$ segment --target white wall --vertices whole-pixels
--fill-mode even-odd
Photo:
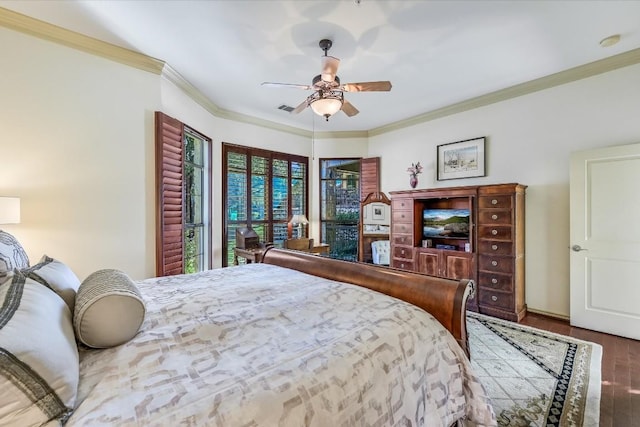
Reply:
[[[0,28],[0,44],[2,51],[0,74],[0,195],[21,197],[22,224],[5,227],[23,243],[33,264],[45,253],[68,264],[81,279],[93,271],[103,268],[120,268],[136,278],[148,277],[154,270],[153,111],[159,108],[159,76],[145,72],[20,33]]]
[[[413,162],[420,161],[425,167],[424,173],[419,176],[418,188],[424,188],[516,182],[528,185],[526,200],[526,302],[531,309],[568,317],[569,310],[569,153],[579,150],[640,142],[640,64],[554,88],[370,138],[368,156],[381,156],[381,185],[384,192],[409,189],[407,168]],[[437,145],[481,136],[487,136],[487,177],[481,178],[447,181],[436,181],[436,155]]]

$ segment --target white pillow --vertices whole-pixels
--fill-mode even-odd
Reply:
[[[64,300],[72,314],[74,310],[76,293],[80,285],[80,280],[68,266],[59,261],[44,255],[39,263],[27,269],[21,271],[28,277],[50,288]]]
[[[29,260],[27,255],[22,246],[14,236],[0,229],[0,278],[5,276],[16,268],[20,269],[29,267]]]
[[[21,426],[42,425],[52,421],[64,422],[70,416],[75,405],[79,378],[79,358],[68,306],[53,291],[14,270],[0,286],[0,425],[12,425]]]
[[[104,348],[116,346],[125,343],[135,336],[143,322],[146,310],[141,294],[131,279],[124,273],[118,270],[106,269],[94,272],[82,282],[77,292],[73,321],[76,338],[85,345],[96,348]]]

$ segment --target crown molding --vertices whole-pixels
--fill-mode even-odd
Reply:
[[[325,131],[323,132],[314,132],[314,139],[337,139],[360,138],[369,138],[369,131]]]
[[[165,63],[161,76],[176,86],[207,111],[213,115],[220,118],[259,126],[301,136],[311,138],[313,132],[298,128],[284,125],[274,122],[220,108],[170,66]]]
[[[7,28],[60,44],[130,66],[152,73],[160,74],[165,62],[131,50],[110,44],[36,19],[4,8],[0,8],[0,25]]]
[[[369,136],[367,131],[320,132],[314,132],[303,129],[285,125],[274,122],[235,112],[221,108],[212,102],[196,88],[169,65],[165,63],[161,76],[176,86],[186,94],[193,100],[214,116],[225,119],[250,124],[267,128],[304,137],[311,138],[335,139],[342,138],[365,138]]]
[[[369,135],[374,136],[408,127],[496,103],[568,83],[611,71],[628,66],[640,63],[640,48],[629,51],[550,75],[483,95],[441,108],[370,130]]]
[[[173,83],[214,116],[222,118],[272,129],[301,136],[327,139],[366,138],[394,131],[514,98],[640,63],[640,48],[629,51],[567,70],[473,98],[366,131],[342,131],[314,132],[299,128],[289,126],[220,108],[216,105],[163,61],[134,51],[113,45],[0,7],[0,25],[4,27],[73,48],[146,71],[158,74]]]

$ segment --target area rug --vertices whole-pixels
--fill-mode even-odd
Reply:
[[[600,345],[490,317],[468,311],[467,320],[472,364],[491,398],[499,426],[597,426],[599,422],[601,366],[602,349]]]

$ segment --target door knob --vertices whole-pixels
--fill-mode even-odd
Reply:
[[[571,248],[574,252],[587,251],[587,249],[583,248],[580,246],[576,244],[577,245],[573,245]]]

